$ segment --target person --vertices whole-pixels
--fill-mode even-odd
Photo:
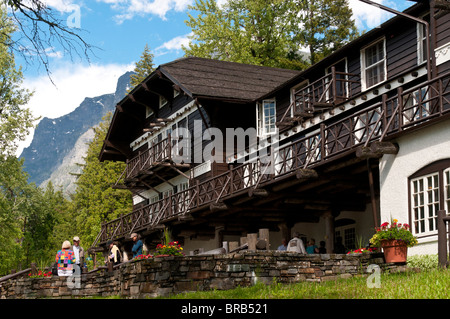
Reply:
[[[277,250],[284,251],[286,251],[287,247],[287,241],[284,237],[282,240],[282,244],[277,248]]]
[[[71,245],[69,241],[64,241],[62,245],[62,249],[58,251],[56,255],[55,260],[58,265],[58,276],[71,276],[73,273],[73,265],[75,264],[76,260],[74,252],[70,249]]]
[[[325,248],[326,244],[325,241],[320,241],[320,245],[318,249],[320,254],[326,254],[326,246]]]
[[[319,249],[318,248],[315,244],[315,239],[311,238],[308,243],[307,248],[306,246],[306,251],[308,254],[312,254],[319,253]]]
[[[73,244],[72,249],[75,255],[76,261],[74,266],[76,274],[81,274],[82,267],[84,266],[85,255],[84,250],[80,245],[80,238],[76,235],[73,239]]]
[[[337,237],[334,246],[334,253],[339,254],[345,254],[347,250],[345,246],[343,245],[342,241],[342,237]]]
[[[301,253],[306,254],[306,251],[303,242],[299,237],[301,235],[297,232],[293,232],[293,237],[289,242],[287,246],[287,251],[289,251]]]
[[[142,255],[143,245],[142,241],[139,239],[137,233],[132,233],[130,237],[131,237],[134,243],[133,247],[132,248],[133,258],[138,257],[136,256]]]
[[[107,243],[107,247],[109,247],[110,252],[109,250],[108,260],[114,264],[115,265],[120,264],[121,262],[121,254],[119,249],[115,243],[113,241],[109,240]]]

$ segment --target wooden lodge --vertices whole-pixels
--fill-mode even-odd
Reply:
[[[124,251],[129,250],[131,232],[139,233],[150,250],[159,242],[162,228],[169,227],[173,235],[188,251],[202,248],[206,250],[222,247],[222,241],[233,241],[264,228],[270,231],[270,249],[276,249],[283,238],[290,238],[292,231],[299,231],[306,240],[325,241],[327,252],[333,252],[335,239],[340,236],[348,249],[354,248],[359,238],[367,243],[375,227],[393,217],[411,225],[420,243],[411,253],[437,253],[437,210],[448,210],[450,178],[450,35],[449,1],[416,1],[411,7],[302,72],[191,57],[183,58],[160,66],[118,104],[99,158],[103,161],[124,161],[128,165],[115,187],[129,189],[134,195],[134,211],[104,224],[94,245],[102,246],[110,239],[119,241]],[[257,144],[248,141],[240,146],[227,143],[226,128],[249,130],[255,128]],[[213,127],[223,132],[223,148],[211,148]],[[180,154],[180,128],[190,133],[189,142]],[[183,160],[175,159],[173,154],[181,155]]]

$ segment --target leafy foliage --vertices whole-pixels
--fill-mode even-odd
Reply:
[[[413,247],[418,243],[417,238],[413,235],[409,229],[409,225],[405,223],[404,224],[398,223],[398,220],[394,219],[390,222],[392,223],[386,222],[382,224],[376,228],[376,232],[370,240],[371,244],[376,247],[380,247],[382,241],[391,240],[399,240],[405,242],[408,247]]]
[[[220,7],[215,0],[198,0],[190,9],[199,14],[195,17],[190,14],[186,25],[190,27],[193,33],[190,44],[184,48],[185,54],[189,55],[250,64],[297,69],[303,69],[329,54],[357,36],[357,32],[347,0],[316,0],[312,1],[278,0],[263,1],[257,0],[230,0]],[[310,58],[306,60],[304,50],[309,50]]]

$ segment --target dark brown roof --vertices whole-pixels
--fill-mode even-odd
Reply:
[[[300,71],[260,66],[195,57],[188,57],[182,58],[166,64],[160,65],[159,70],[167,77],[182,88],[185,92],[194,97],[248,101],[252,101],[256,100],[261,96],[277,88],[301,72]]]

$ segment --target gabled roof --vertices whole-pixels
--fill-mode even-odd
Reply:
[[[187,94],[194,98],[200,98],[243,101],[249,102],[254,101],[266,93],[275,89],[300,73],[299,71],[293,70],[260,66],[195,57],[186,57],[159,66],[159,70],[168,78],[183,89]]]

